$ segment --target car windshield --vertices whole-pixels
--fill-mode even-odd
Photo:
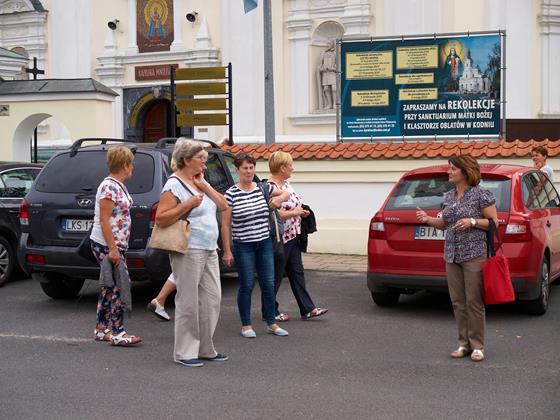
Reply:
[[[37,191],[51,193],[74,193],[95,192],[99,184],[108,174],[106,162],[106,151],[98,150],[81,150],[75,155],[70,158],[70,153],[65,152],[55,156],[48,163],[37,179],[36,184]],[[144,193],[152,190],[154,179],[154,160],[149,154],[137,152],[133,160],[134,169],[132,177],[124,183],[131,194]]]
[[[394,210],[415,209],[419,207],[425,210],[441,210],[445,194],[453,188],[446,175],[442,175],[428,178],[409,178],[401,180],[388,201],[386,208],[388,210]],[[497,211],[508,212],[510,205],[511,180],[507,179],[483,178],[480,185],[493,193],[496,198]]]

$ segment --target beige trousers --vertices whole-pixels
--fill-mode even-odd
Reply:
[[[482,268],[487,256],[484,255],[462,263],[447,263],[446,266],[449,292],[453,306],[455,319],[457,324],[458,332],[459,345],[471,349],[484,349],[485,321],[485,309],[483,298]]]
[[[187,255],[176,253],[170,254],[170,261],[176,281],[177,292],[175,299],[175,323],[174,328],[175,332],[174,355],[175,360],[193,359],[199,357],[213,357],[217,355],[213,342],[213,336],[219,317],[221,297],[221,288],[218,256],[216,251],[189,249]]]

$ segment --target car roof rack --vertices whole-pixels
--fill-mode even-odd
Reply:
[[[99,141],[101,145],[107,144],[108,142],[131,143],[136,143],[136,140],[128,139],[106,138],[84,138],[76,140],[71,146],[70,149],[70,157],[77,155],[78,149],[82,146],[84,142]],[[136,152],[136,148],[130,148],[134,154]]]
[[[165,148],[170,145],[174,145],[176,142],[177,138],[171,137],[165,137],[158,140],[155,147],[156,149],[160,149]],[[214,149],[220,149],[220,146],[214,142],[209,140],[195,139],[190,139],[194,141],[210,144],[209,145]]]

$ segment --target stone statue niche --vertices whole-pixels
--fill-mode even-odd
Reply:
[[[326,111],[334,109],[336,101],[336,86],[337,82],[336,65],[336,61],[335,42],[332,40],[327,43],[327,49],[320,54],[319,62],[317,68],[316,74],[318,98],[318,107],[320,111]]]

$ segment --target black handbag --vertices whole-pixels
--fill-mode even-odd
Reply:
[[[277,209],[271,208],[269,203],[270,199],[270,192],[268,187],[265,182],[258,183],[258,185],[262,192],[269,208],[269,224],[270,236],[272,241],[275,263],[280,263],[284,257],[284,247],[282,238],[284,229],[284,225]]]
[[[92,229],[91,227],[80,243],[77,250],[78,254],[85,259],[94,263],[98,263],[93,253],[91,246],[91,241],[90,237]]]

